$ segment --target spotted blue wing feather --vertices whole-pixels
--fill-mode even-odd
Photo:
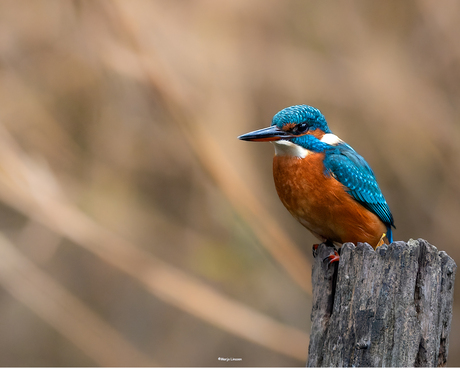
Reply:
[[[377,215],[387,227],[387,236],[390,242],[392,242],[392,234],[391,227],[394,226],[394,220],[388,205],[377,183],[374,173],[365,160],[350,147],[346,144],[336,146],[334,150],[327,152],[324,162],[326,170],[331,175],[347,188],[347,192],[366,208]]]

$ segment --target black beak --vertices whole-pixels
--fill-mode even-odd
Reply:
[[[280,129],[275,125],[244,134],[238,137],[238,139],[248,141],[264,142],[267,141],[275,141],[294,137],[293,135],[287,132]]]

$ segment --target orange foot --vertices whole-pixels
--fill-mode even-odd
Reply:
[[[323,260],[324,261],[328,263],[328,265],[333,264],[331,263],[338,262],[340,258],[340,257],[337,251],[336,252],[335,250],[333,255],[330,255]]]
[[[320,244],[313,244],[312,249],[313,257],[316,258],[317,254],[317,250]]]

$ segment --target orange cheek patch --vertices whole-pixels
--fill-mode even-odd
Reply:
[[[317,128],[317,129],[309,131],[305,134],[307,134],[311,135],[320,140],[324,135],[325,134],[322,130]]]
[[[316,130],[308,130],[304,133],[296,135],[294,136],[299,137],[305,135],[311,135],[320,140],[324,135],[325,134],[322,130],[318,129],[314,129]],[[288,123],[284,125],[283,124],[282,130],[288,132],[292,130],[296,125],[296,123]]]
[[[318,139],[318,140],[322,140],[320,139],[326,134],[319,129],[314,129],[316,130],[309,130],[306,132],[295,136],[298,137],[299,137],[307,135],[311,135]]]
[[[288,123],[284,125],[283,124],[282,130],[285,131],[289,131],[293,129],[296,125],[295,123]]]

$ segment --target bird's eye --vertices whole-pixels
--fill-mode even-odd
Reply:
[[[306,132],[308,128],[308,124],[306,123],[301,123],[297,125],[295,130],[296,134],[300,134]]]

